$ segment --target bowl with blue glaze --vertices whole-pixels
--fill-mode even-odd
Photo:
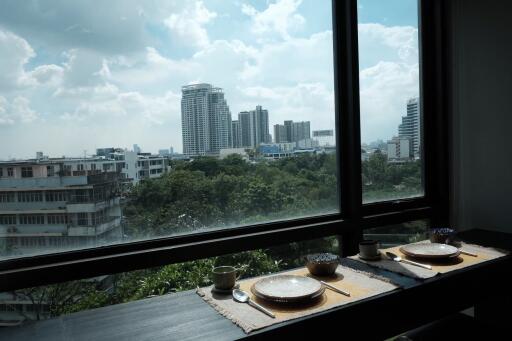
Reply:
[[[452,241],[455,235],[455,230],[450,228],[444,227],[440,227],[438,228],[434,228],[430,229],[429,234],[429,238],[432,243],[450,244],[451,239]]]

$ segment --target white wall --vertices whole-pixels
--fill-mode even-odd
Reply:
[[[512,29],[512,1],[504,0],[450,0],[451,10],[449,21],[451,66],[448,71],[451,81],[450,91],[453,115],[452,128],[452,185],[451,196],[453,225],[460,229],[479,228],[512,232]]]

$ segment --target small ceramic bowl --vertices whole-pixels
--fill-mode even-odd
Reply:
[[[429,238],[432,243],[440,243],[445,244],[449,243],[451,238],[455,235],[455,230],[454,230],[450,228],[434,228],[432,229],[431,229],[429,234]]]
[[[316,254],[311,254],[306,257],[307,261],[306,266],[311,274],[317,276],[330,276],[334,274],[336,270],[339,263],[339,258],[337,255],[330,253],[320,253]]]

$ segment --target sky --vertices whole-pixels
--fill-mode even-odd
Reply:
[[[310,120],[312,130],[334,129],[334,92],[331,2],[326,0],[165,0],[111,0],[107,1],[75,0],[1,0],[0,5],[0,159],[33,157],[38,150],[52,157],[94,154],[96,148],[107,147],[131,148],[134,143],[149,153],[172,147],[179,153],[182,149],[181,122],[181,86],[202,81],[223,89],[234,120],[240,111],[252,110],[258,104],[269,110],[270,127],[285,120]],[[360,0],[358,6],[359,26],[362,141],[369,142],[379,139],[386,140],[397,134],[398,125],[405,114],[407,99],[418,95],[418,51],[416,0]]]

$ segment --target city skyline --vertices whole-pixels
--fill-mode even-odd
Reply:
[[[0,69],[0,146],[0,159],[33,157],[34,151],[41,150],[51,155],[75,155],[104,146],[130,146],[137,142],[145,150],[156,151],[164,146],[173,146],[177,152],[182,151],[180,116],[180,87],[184,84],[208,82],[224,88],[233,114],[253,108],[260,104],[273,113],[268,125],[272,126],[286,119],[312,122],[311,130],[334,129],[334,96],[332,58],[332,30],[330,1],[294,0],[225,2],[211,1],[173,1],[163,2],[154,0],[136,4],[111,2],[99,4],[93,11],[84,0],[54,6],[51,2],[40,2],[40,10],[35,10],[31,3],[4,1],[0,4],[0,53],[4,57]],[[417,95],[418,74],[416,1],[397,0],[404,12],[395,14],[387,6],[360,0],[360,47],[367,52],[360,54],[363,142],[390,138],[404,113],[403,101]],[[49,20],[40,13],[50,13],[55,16]]]

